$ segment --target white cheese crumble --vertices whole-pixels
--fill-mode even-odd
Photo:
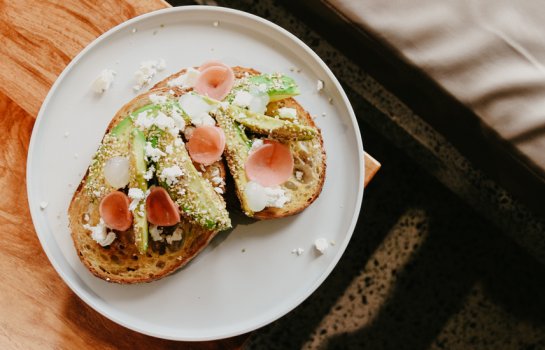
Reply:
[[[297,118],[297,112],[295,108],[281,107],[283,108],[278,109],[278,114],[281,118],[293,120]]]
[[[167,96],[163,96],[155,94],[150,94],[149,96],[149,100],[154,104],[165,104],[167,101]]]
[[[166,67],[166,63],[164,59],[160,59],[158,60],[153,60],[145,61],[141,62],[138,70],[134,72],[134,77],[136,81],[136,85],[133,86],[133,90],[138,91],[140,90],[151,81],[152,78],[156,75],[157,71],[162,71]]]
[[[40,209],[44,210],[48,205],[48,202],[44,201],[43,200],[40,204]]]
[[[92,84],[92,88],[95,93],[100,94],[104,93],[105,91],[109,89],[113,82],[116,74],[117,74],[114,70],[108,69],[103,69],[97,77]]]
[[[304,249],[302,248],[296,248],[291,251],[292,254],[296,254],[298,256],[302,255],[304,253]]]
[[[128,195],[129,198],[133,200],[131,202],[129,205],[129,210],[132,211],[136,210],[137,206],[140,201],[141,200],[145,198],[145,194],[142,189],[136,188],[129,188]]]
[[[165,152],[164,152],[159,149],[152,146],[151,142],[146,142],[145,151],[145,156],[147,160],[152,160],[153,162],[157,162],[162,156],[166,155]]]
[[[136,126],[137,126],[142,129],[147,129],[151,127],[154,123],[154,119],[152,115],[146,110],[147,111],[140,112],[136,117],[135,122]]]
[[[116,239],[116,235],[113,231],[107,232],[106,226],[104,222],[101,217],[99,223],[95,226],[91,226],[87,224],[84,224],[83,227],[91,232],[91,238],[99,244],[104,247],[109,245]]]
[[[248,107],[253,99],[253,95],[246,91],[239,91],[235,96],[235,97],[232,102],[232,103],[241,107]]]
[[[163,241],[163,236],[161,235],[163,231],[164,230],[160,228],[156,225],[150,224],[149,228],[149,232],[151,237],[153,240],[154,241]]]
[[[191,67],[187,69],[185,73],[169,81],[168,81],[167,85],[171,87],[177,86],[178,87],[186,88],[190,87],[194,87],[196,82],[199,77],[201,73],[201,72]]]
[[[155,171],[155,168],[153,164],[147,169],[147,170],[145,174],[143,175],[144,179],[149,180],[147,181],[151,180]]]
[[[265,187],[254,181],[249,181],[246,185],[244,192],[248,200],[249,209],[257,213],[267,207],[282,208],[290,199],[288,195],[286,195],[285,190],[279,186],[271,187]]]
[[[182,240],[182,230],[179,228],[178,228],[172,233],[173,234],[166,237],[166,240],[168,244],[172,244],[173,242]]]
[[[168,154],[172,154],[173,152],[173,146],[171,145],[167,145],[165,148],[165,152]]]
[[[254,139],[252,143],[251,147],[249,151],[249,155],[250,154],[254,152],[264,144],[263,140],[261,139]]]
[[[319,238],[315,240],[314,245],[315,249],[321,254],[324,254],[328,247],[328,243],[326,239],[324,238]]]
[[[183,175],[183,171],[181,170],[179,166],[175,165],[170,167],[164,168],[159,176],[160,180],[166,182],[168,186],[171,186],[179,182],[178,177],[182,176]]]
[[[89,222],[90,218],[89,214],[87,213],[85,213],[83,218],[85,222]]]
[[[180,130],[182,131],[184,130],[186,125],[185,122],[185,121],[178,111],[175,109],[174,108],[171,112],[171,116],[174,121],[175,126]]]
[[[295,174],[295,178],[299,181],[301,181],[303,177],[304,173],[301,171],[296,171]]]
[[[215,120],[208,114],[214,107],[209,104],[201,97],[195,94],[186,94],[179,98],[180,105],[183,110],[189,117],[193,125],[197,126],[206,125],[215,125]]]
[[[324,82],[321,80],[317,80],[316,87],[316,89],[319,93],[320,92],[323,90],[324,86]]]

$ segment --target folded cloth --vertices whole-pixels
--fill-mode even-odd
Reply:
[[[465,0],[461,1],[441,0],[414,0],[410,1],[392,0],[327,0],[326,2],[351,21],[386,41],[410,62],[424,71],[450,93],[475,112],[482,122],[515,147],[533,166],[545,171],[545,58],[545,15],[542,0]]]

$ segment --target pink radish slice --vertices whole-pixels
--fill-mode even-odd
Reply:
[[[230,69],[230,67],[220,61],[215,60],[211,60],[201,64],[198,68],[198,70],[202,72],[203,71],[208,68],[211,67],[217,66],[222,67],[229,69]]]
[[[223,153],[225,146],[225,135],[222,129],[214,126],[199,126],[193,130],[191,137],[187,143],[187,149],[193,161],[205,165],[209,165],[219,160]]]
[[[229,94],[234,84],[235,77],[231,68],[226,66],[212,66],[203,70],[197,79],[194,88],[195,91],[202,95],[205,95],[213,99],[222,100]]]
[[[166,190],[162,187],[153,187],[146,199],[146,212],[148,221],[154,225],[163,226],[172,226],[180,222],[180,216],[178,206],[173,201]]]
[[[130,228],[132,224],[133,218],[132,214],[129,209],[129,198],[125,193],[118,191],[113,191],[104,197],[101,201],[99,207],[99,213],[105,224],[109,228],[121,231],[124,231]]]
[[[267,187],[279,185],[288,180],[293,173],[294,163],[293,157],[288,146],[276,141],[266,140],[262,146],[250,154],[245,164],[245,171],[249,179]]]

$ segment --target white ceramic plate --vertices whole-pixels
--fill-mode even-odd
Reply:
[[[68,66],[54,84],[40,111],[33,132],[28,155],[27,178],[28,197],[34,224],[43,248],[56,270],[75,293],[94,309],[114,321],[136,331],[158,337],[177,340],[210,340],[241,334],[272,322],[300,304],[323,282],[339,260],[351,237],[360,209],[363,192],[363,148],[355,116],[345,94],[335,77],[319,57],[297,38],[281,28],[261,18],[238,11],[223,8],[192,6],[157,11],[135,18],[108,31],[83,50]],[[302,90],[298,100],[314,116],[322,130],[328,158],[326,183],[319,199],[301,214],[285,219],[239,225],[232,232],[217,236],[208,248],[181,271],[159,281],[148,284],[125,286],[110,284],[92,276],[78,259],[68,230],[67,209],[72,195],[95,151],[111,118],[121,106],[135,96],[133,74],[141,61],[161,58],[166,60],[168,67],[154,78],[155,82],[184,67],[197,65],[209,59],[218,59],[228,64],[252,67],[264,72],[282,72],[295,78]],[[104,67],[118,71],[111,89],[101,96],[93,95],[90,84]],[[320,236],[336,243],[322,257],[314,252],[313,241]],[[326,83],[322,94],[315,91],[318,78]],[[292,253],[292,249],[301,247],[306,251],[300,257]],[[43,211],[39,206],[44,200],[49,204]],[[301,72],[291,72],[292,67],[300,68]]]

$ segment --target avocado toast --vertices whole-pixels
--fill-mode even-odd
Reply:
[[[137,140],[143,133],[136,125],[143,111],[158,109],[157,101],[174,101],[187,91],[176,89],[156,89],[135,98],[120,109],[110,123],[101,145],[90,166],[74,195],[69,208],[69,222],[75,247],[82,262],[94,275],[111,282],[124,283],[150,282],[165,276],[184,265],[197,255],[220,230],[230,227],[230,222],[223,199],[211,182],[203,179],[220,176],[224,172],[221,163],[211,164],[201,176],[186,155],[182,153],[183,170],[192,172],[196,184],[187,184],[191,186],[197,186],[198,193],[193,193],[193,197],[179,198],[179,203],[183,205],[198,197],[200,205],[215,208],[217,212],[211,221],[206,215],[202,215],[196,210],[182,215],[180,222],[173,226],[163,227],[148,226],[145,216],[145,211],[139,209],[144,203],[138,203],[133,213],[134,224],[126,231],[115,231],[105,227],[100,214],[101,199],[109,192],[117,190],[105,181],[102,175],[107,158],[119,156],[130,158],[130,183],[122,191],[148,186],[146,181],[138,181],[136,173],[142,175],[143,169],[136,171],[138,161],[130,155],[142,151]],[[173,151],[163,162],[148,163],[146,171],[153,165],[159,168],[168,168],[177,161],[178,153]],[[156,137],[157,129],[147,131],[145,136],[153,141]],[[165,138],[174,139],[171,146],[175,147],[176,136],[169,134]],[[153,182],[161,181],[156,174],[148,178]],[[97,235],[102,237],[103,246],[97,242]],[[177,186],[164,186],[179,191],[180,184]],[[164,144],[162,152],[166,153],[168,144]],[[156,150],[166,141],[159,141]],[[139,188],[145,193],[148,188]],[[184,145],[179,143],[180,151]],[[219,183],[216,188],[222,188]]]
[[[282,75],[267,75],[250,68],[236,66],[232,68],[235,78],[233,90],[225,99],[231,102],[236,98],[238,91],[245,91],[260,87],[270,95],[265,109],[262,114],[266,117],[275,117],[277,123],[285,121],[287,125],[308,127],[314,134],[305,140],[293,134],[286,137],[281,137],[272,130],[256,130],[260,133],[252,132],[251,127],[233,119],[233,114],[229,116],[222,114],[220,109],[215,116],[220,126],[225,130],[232,147],[227,147],[225,154],[230,171],[235,180],[237,196],[246,215],[258,219],[271,219],[284,217],[296,214],[308,207],[318,197],[321,192],[325,178],[326,166],[326,156],[321,133],[310,114],[292,97],[299,93],[298,89],[292,79]],[[247,199],[244,192],[244,188],[248,180],[243,173],[243,164],[250,152],[255,141],[264,139],[279,139],[289,147],[293,158],[293,172],[287,180],[278,186],[277,191],[284,194],[280,196],[288,200],[279,200],[280,205],[266,206],[263,210],[253,211],[247,204]],[[183,82],[183,77],[196,69],[188,68],[178,72],[157,83],[154,88],[176,87]],[[281,111],[288,111],[292,114],[287,117],[282,115]],[[234,128],[238,135],[228,130]],[[271,76],[273,80],[275,84],[271,84]]]
[[[123,283],[149,282],[165,276],[186,264],[202,250],[217,233],[230,228],[231,223],[224,198],[226,172],[222,156],[226,161],[242,211],[248,216],[258,219],[280,218],[298,213],[310,205],[320,194],[325,176],[325,154],[321,133],[308,113],[292,98],[300,92],[293,79],[280,74],[262,74],[252,69],[226,66],[218,61],[204,63],[198,70],[193,68],[184,69],[159,83],[150,91],[135,98],[120,109],[111,122],[87,172],[74,195],[69,210],[69,221],[76,250],[84,265],[95,275],[110,282]]]

